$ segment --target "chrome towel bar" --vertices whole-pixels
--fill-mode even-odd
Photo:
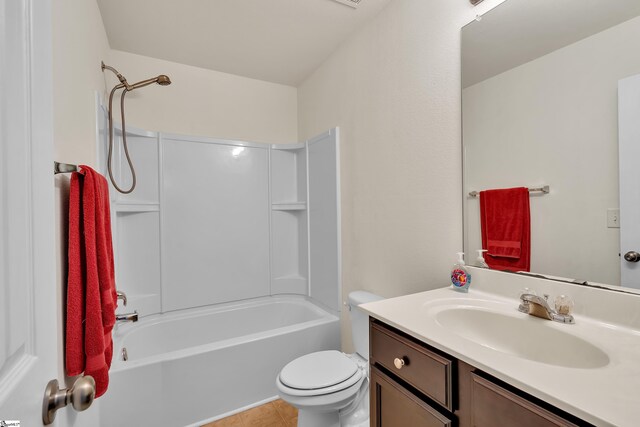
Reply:
[[[62,163],[55,161],[54,162],[54,174],[77,172],[79,169],[77,165]]]
[[[548,185],[544,185],[546,186],[532,188],[528,188],[529,193],[541,193],[546,194],[550,193],[550,186]],[[469,197],[475,198],[479,196],[479,192],[477,191],[472,191],[468,193]]]

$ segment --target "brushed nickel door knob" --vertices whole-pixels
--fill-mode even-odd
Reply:
[[[401,369],[405,364],[405,362],[404,357],[400,358],[395,358],[394,360],[394,364],[397,369]]]
[[[625,252],[624,258],[626,261],[631,262],[636,262],[640,261],[640,253],[639,253],[635,251],[630,251],[626,253]]]
[[[96,386],[94,378],[90,376],[85,376],[77,378],[72,387],[68,389],[60,389],[58,381],[54,379],[48,383],[45,392],[43,403],[42,421],[45,426],[53,423],[57,410],[71,404],[76,411],[83,411],[90,407],[95,398]]]

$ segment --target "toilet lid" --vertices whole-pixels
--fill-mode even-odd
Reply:
[[[312,353],[300,357],[287,364],[282,370],[280,374],[280,381],[286,386],[297,389],[308,390],[326,388],[345,381],[353,376],[358,370],[358,365],[344,354],[338,351],[331,350]]]

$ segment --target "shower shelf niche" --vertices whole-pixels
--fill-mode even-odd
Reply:
[[[159,133],[127,127],[127,139],[130,153],[136,168],[138,184],[134,192],[130,194],[119,194],[109,181],[111,202],[113,241],[116,271],[116,281],[118,289],[124,291],[128,297],[128,307],[119,305],[116,312],[121,313],[136,310],[143,315],[161,312],[160,265],[160,210],[159,185]],[[122,130],[117,123],[114,128],[113,171],[114,177],[122,188],[128,188],[132,182],[122,146]],[[99,168],[106,174],[107,142],[105,129],[98,133],[99,146],[98,151]],[[105,124],[106,120],[104,116],[99,118],[102,128]]]
[[[277,210],[298,210],[306,208],[307,192],[307,152],[306,143],[300,144],[275,144],[271,145],[270,155],[271,187],[271,197],[272,209]]]
[[[271,293],[287,293],[304,294],[308,292],[308,273],[309,269],[308,250],[309,237],[308,232],[307,195],[307,147],[305,142],[297,144],[277,144],[271,145],[270,156],[271,165],[270,169],[271,195],[271,246],[272,250],[271,263]]]

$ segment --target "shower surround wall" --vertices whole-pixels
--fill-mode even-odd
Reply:
[[[118,312],[137,310],[140,316],[280,294],[295,294],[307,296],[335,314],[340,311],[340,279],[338,129],[334,129],[302,143],[273,145],[159,133],[127,128],[127,139],[138,177],[138,186],[132,194],[124,195],[112,191],[112,204],[118,289],[128,294],[129,304]],[[120,185],[129,186],[130,176],[121,145],[121,130],[115,129],[114,175]],[[100,150],[102,167],[106,158],[104,144]]]

